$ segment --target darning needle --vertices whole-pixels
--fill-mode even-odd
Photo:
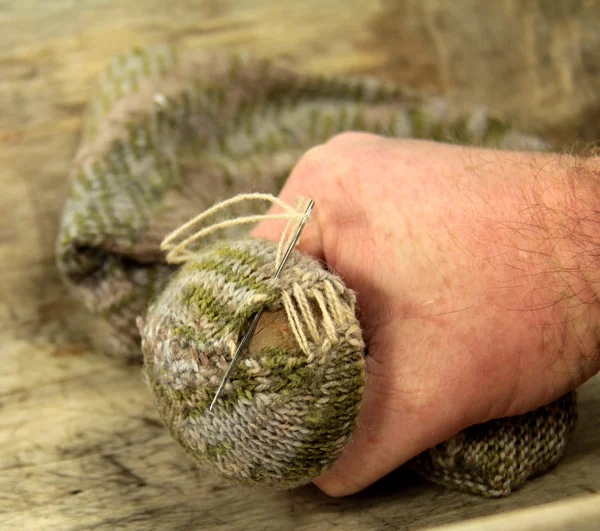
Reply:
[[[254,316],[247,331],[244,335],[221,381],[209,408],[211,412],[214,406],[222,392],[237,361],[246,345],[253,333],[264,310],[263,306]],[[278,279],[282,270],[299,238],[303,229],[306,224],[314,206],[314,200],[309,200],[306,210],[292,238],[272,279]]]

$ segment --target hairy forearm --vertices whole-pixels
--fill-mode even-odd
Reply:
[[[450,229],[454,240],[475,257],[471,271],[474,281],[479,283],[479,292],[470,301],[479,301],[478,317],[484,315],[480,325],[485,336],[498,338],[489,347],[501,362],[492,372],[515,389],[505,396],[505,401],[489,412],[490,417],[523,413],[578,386],[598,371],[600,364],[598,349],[600,337],[600,261],[600,188],[598,159],[562,155],[507,153],[489,153],[476,151],[465,156],[465,170],[470,186],[462,189],[473,223],[466,232],[463,224]],[[535,378],[545,383],[533,395],[528,388]],[[482,369],[481,379],[485,381],[491,377],[487,366]]]
[[[545,179],[541,178],[540,184],[546,182],[546,191],[537,187],[538,205],[533,219],[539,224],[546,240],[544,245],[548,250],[548,265],[555,278],[555,299],[562,312],[561,328],[564,342],[557,354],[567,358],[564,365],[570,369],[572,387],[579,385],[599,369],[600,321],[600,161],[595,157],[582,158],[567,156],[557,156]]]

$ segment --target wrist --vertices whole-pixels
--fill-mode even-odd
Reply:
[[[553,287],[561,316],[560,320],[562,347],[560,351],[563,357],[561,364],[569,369],[570,387],[575,387],[593,375],[598,369],[598,346],[600,342],[600,162],[596,157],[584,158],[566,156],[557,158],[556,171],[550,170],[546,183],[548,193],[548,202],[540,201],[539,216],[549,256],[548,264],[553,277]]]

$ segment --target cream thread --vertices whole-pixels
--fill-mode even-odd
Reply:
[[[189,245],[202,239],[220,230],[237,225],[255,223],[266,220],[277,219],[287,219],[288,223],[280,241],[276,257],[275,268],[279,266],[285,247],[285,241],[288,237],[289,228],[294,221],[300,222],[305,217],[304,212],[299,210],[270,194],[254,193],[240,194],[234,197],[216,204],[185,223],[165,237],[160,246],[160,250],[167,251],[166,260],[170,263],[183,263],[193,258],[195,251],[189,251]],[[181,241],[176,242],[177,238],[189,231],[211,216],[237,203],[255,200],[263,200],[283,208],[286,212],[279,214],[256,214],[227,220],[210,225],[195,232]],[[299,205],[305,204],[305,200],[297,201]]]

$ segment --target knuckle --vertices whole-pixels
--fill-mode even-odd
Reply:
[[[326,145],[333,146],[344,146],[363,143],[368,143],[372,142],[380,137],[371,133],[352,131],[348,131],[346,132],[338,133],[330,138],[326,143]]]
[[[312,190],[316,189],[321,192],[329,188],[331,174],[331,170],[335,165],[335,155],[326,145],[322,144],[312,148],[299,158],[290,175],[289,180],[295,188],[306,190]]]
[[[329,151],[325,144],[320,144],[314,147],[313,147],[303,154],[298,161],[294,169],[294,173],[306,173],[311,174],[319,171],[327,166],[327,162],[330,157]]]

